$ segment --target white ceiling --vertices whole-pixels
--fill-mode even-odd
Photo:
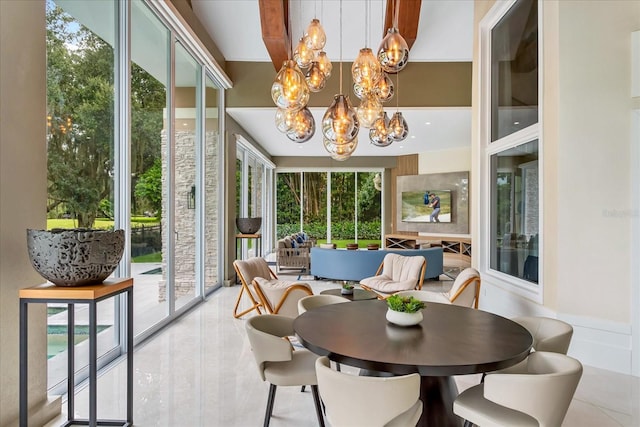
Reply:
[[[313,16],[319,18],[327,35],[326,52],[333,63],[339,62],[341,44],[343,61],[352,61],[368,37],[369,45],[375,52],[382,38],[384,0],[342,0],[342,15],[339,0],[291,0],[291,24],[295,44]],[[422,0],[418,35],[410,53],[410,62],[472,61],[473,0]],[[192,0],[193,9],[226,59],[230,61],[272,62],[262,40],[258,0]],[[404,141],[382,149],[369,144],[367,134],[361,129],[356,156],[390,156],[411,154],[469,146],[471,135],[471,108],[405,108],[399,107],[409,124],[410,136]],[[311,140],[302,144],[294,143],[276,129],[274,122],[275,106],[272,108],[228,108],[228,113],[266,150],[273,156],[326,156],[319,130]],[[317,127],[324,113],[324,109],[312,108]],[[340,16],[342,16],[342,42],[340,35]],[[396,109],[388,106],[389,117]],[[365,31],[368,22],[370,30]]]

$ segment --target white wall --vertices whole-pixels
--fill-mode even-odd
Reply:
[[[638,317],[639,301],[632,302],[632,295],[637,299],[640,273],[637,268],[640,246],[632,243],[640,237],[636,226],[639,204],[632,182],[640,177],[637,156],[640,152],[631,130],[632,110],[638,103],[631,98],[631,32],[640,29],[640,3],[622,0],[598,1],[547,1],[543,2],[542,55],[543,91],[542,100],[543,218],[543,263],[544,303],[537,304],[483,280],[482,308],[506,315],[533,314],[559,317],[574,325],[574,335],[569,353],[587,365],[638,375],[637,347],[638,332],[633,333],[634,316]],[[478,68],[474,62],[474,120],[478,120]],[[473,125],[473,165],[479,164],[478,125]],[[476,24],[487,11],[492,2],[476,1]],[[476,169],[472,174],[472,192],[480,174]],[[483,221],[479,213],[473,216],[475,221]]]
[[[27,254],[26,228],[46,228],[46,109],[45,5],[43,0],[37,1],[2,0],[0,4],[0,147],[0,371],[0,426],[17,425],[19,381],[19,318],[18,289],[45,282],[31,267]],[[48,402],[46,393],[47,373],[46,310],[43,304],[31,304],[29,308],[29,389],[30,425],[42,425],[60,411],[60,401]]]
[[[418,174],[444,173],[449,172],[470,171],[471,167],[471,146],[467,147],[454,149],[428,152],[419,154],[418,161]]]

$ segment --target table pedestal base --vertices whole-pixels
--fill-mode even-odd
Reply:
[[[421,376],[420,398],[423,403],[423,411],[417,426],[459,427],[462,425],[462,420],[453,413],[453,403],[458,394],[457,387],[452,376],[435,377],[431,376]]]

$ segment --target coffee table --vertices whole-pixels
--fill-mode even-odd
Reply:
[[[325,355],[335,362],[374,371],[387,372],[400,375],[419,373],[421,377],[421,399],[424,406],[419,426],[461,426],[461,421],[453,412],[453,402],[458,393],[452,376],[493,371],[511,366],[525,359],[532,347],[533,338],[525,328],[506,318],[479,310],[447,304],[428,303],[423,311],[424,319],[418,326],[400,327],[387,323],[385,316],[387,308],[385,301],[365,300],[342,304],[331,304],[307,311],[294,320],[294,330],[301,343],[316,354]]]
[[[321,291],[320,294],[324,294],[335,295],[343,297],[352,301],[367,300],[376,299],[377,297],[375,293],[362,289],[355,288],[353,294],[347,295],[341,293],[341,288],[337,288],[333,289],[329,289]]]

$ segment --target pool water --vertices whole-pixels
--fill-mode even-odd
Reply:
[[[48,358],[52,358],[58,354],[67,350],[67,325],[48,325],[47,330],[47,348]],[[89,329],[88,325],[76,325],[74,329],[74,344],[81,343],[89,338]],[[110,327],[110,325],[98,325],[97,328],[98,333]]]

